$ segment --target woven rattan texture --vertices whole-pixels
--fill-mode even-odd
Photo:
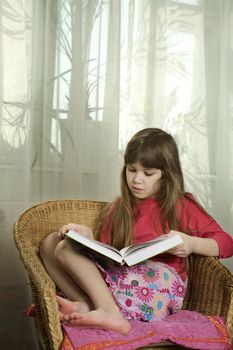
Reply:
[[[46,271],[39,257],[39,245],[42,239],[50,233],[58,230],[62,224],[73,222],[92,226],[97,216],[99,211],[106,203],[102,202],[81,200],[56,200],[42,203],[32,207],[27,210],[19,217],[14,226],[14,240],[22,261],[27,271],[31,287],[33,299],[37,309],[37,321],[45,350],[59,350],[63,337],[59,319],[58,309],[55,297],[55,286]],[[189,271],[188,288],[184,304],[185,309],[198,311],[207,315],[220,315],[225,317],[230,334],[233,336],[233,277],[227,268],[222,265],[218,259],[210,257],[208,258],[194,255],[189,258]],[[185,349],[177,346],[155,347],[147,347],[148,350],[153,349]]]

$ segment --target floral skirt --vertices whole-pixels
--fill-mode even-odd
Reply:
[[[174,268],[166,264],[149,260],[133,266],[120,266],[112,262],[105,263],[102,261],[96,262],[97,266],[106,282],[124,318],[129,319],[134,319],[146,321],[150,321],[163,318],[174,313],[182,308],[183,300],[185,294],[186,288],[185,284]]]

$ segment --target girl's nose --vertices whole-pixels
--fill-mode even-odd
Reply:
[[[141,174],[136,172],[134,177],[133,180],[134,183],[141,183],[142,182],[142,178]]]

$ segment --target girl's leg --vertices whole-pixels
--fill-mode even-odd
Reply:
[[[112,295],[107,286],[94,262],[84,255],[81,254],[74,249],[67,239],[58,242],[54,250],[54,261],[57,263],[51,267],[51,262],[50,260],[49,268],[52,273],[51,277],[55,276],[55,278],[60,284],[64,284],[66,291],[61,288],[65,294],[69,291],[67,284],[69,281],[69,277],[72,282],[71,294],[74,298],[73,292],[75,291],[79,301],[81,296],[82,302],[88,296],[89,299],[94,306],[94,310],[85,313],[77,309],[77,311],[68,313],[66,312],[61,315],[61,319],[70,325],[79,326],[88,326],[114,330],[124,334],[127,334],[130,330],[130,325],[128,321],[123,318],[118,308]],[[64,306],[62,299],[58,301],[61,305],[61,311]],[[56,273],[62,269],[63,273]],[[78,288],[76,293],[75,287]],[[80,290],[83,294],[80,295]]]
[[[64,241],[59,242],[55,250],[55,256],[63,268],[76,283],[86,294],[92,302],[95,309],[86,313],[74,312],[63,316],[63,320],[67,322],[69,325],[98,327],[98,328],[114,330],[123,334],[127,334],[130,330],[130,325],[128,321],[123,318],[108,287],[103,278],[100,272],[93,261],[86,256],[81,254],[76,250],[73,247],[67,239],[63,240]]]
[[[41,243],[40,248],[40,254],[46,268],[50,276],[54,282],[64,294],[68,299],[65,299],[57,296],[57,300],[59,307],[61,314],[69,313],[75,311],[86,312],[92,309],[93,305],[88,297],[79,287],[75,282],[60,265],[54,255],[56,248],[58,244],[61,240],[56,232],[49,234]],[[70,300],[76,302],[76,304],[70,302]]]

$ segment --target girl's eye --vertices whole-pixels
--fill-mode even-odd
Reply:
[[[135,172],[136,170],[132,168],[128,168],[128,171],[131,172]]]
[[[143,173],[147,176],[152,176],[154,174],[152,173],[145,172]]]

